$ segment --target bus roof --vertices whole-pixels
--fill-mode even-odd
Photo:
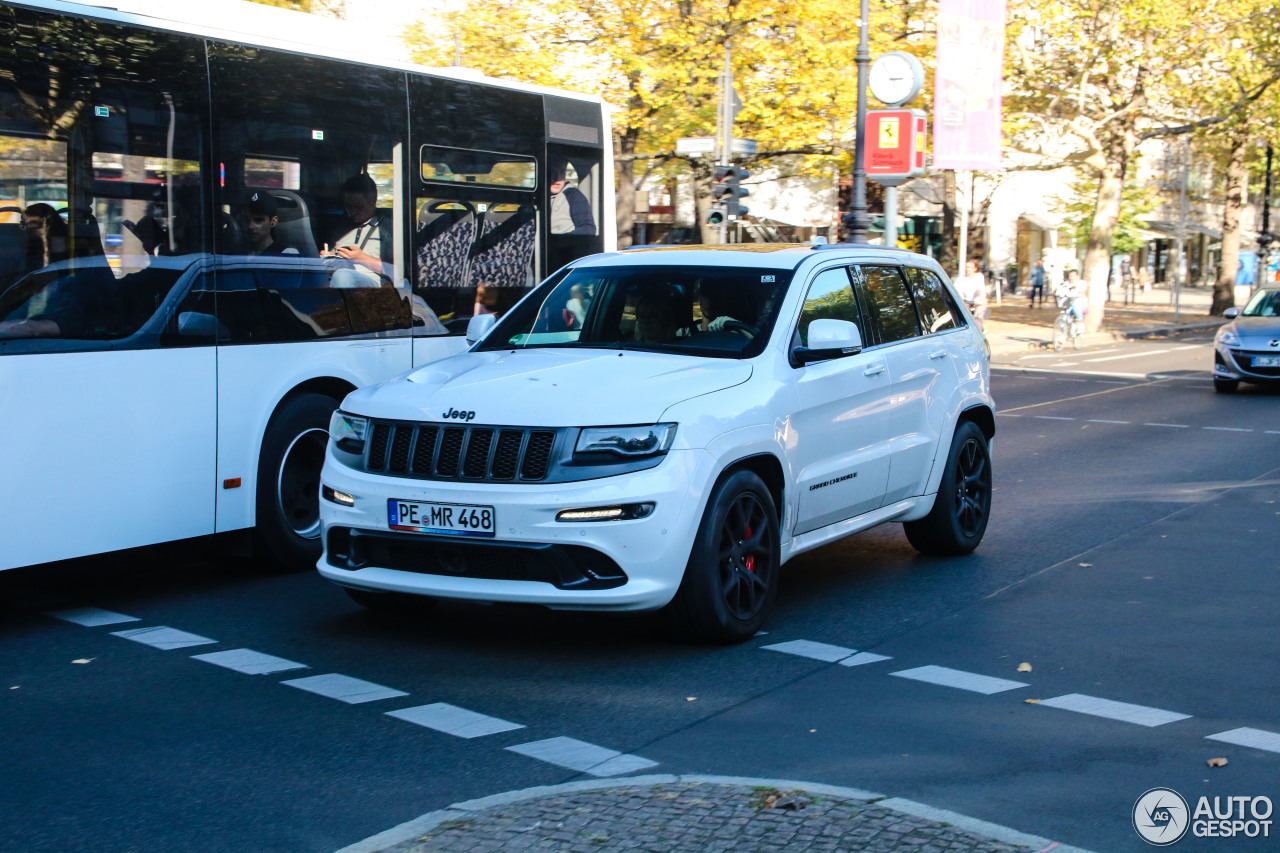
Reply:
[[[430,67],[388,58],[383,46],[395,44],[393,36],[407,21],[386,20],[384,43],[370,46],[368,25],[240,0],[202,0],[198,3],[178,3],[171,0],[88,0],[84,2],[3,0],[6,4],[141,26],[202,37],[466,81],[529,92],[553,95],[605,104],[600,96],[491,77],[469,67]]]

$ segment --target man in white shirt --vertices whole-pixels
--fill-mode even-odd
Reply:
[[[953,281],[961,298],[969,308],[971,313],[981,329],[987,316],[987,285],[985,277],[979,271],[979,263],[975,260],[967,260],[966,265],[966,274],[958,277]]]
[[[326,245],[322,257],[340,259],[350,263],[350,267],[336,270],[331,277],[331,285],[335,287],[379,286],[385,278],[389,286],[392,274],[391,253],[392,232],[390,214],[376,208],[377,190],[375,182],[366,172],[348,178],[342,188],[344,210],[351,227],[333,241],[333,251]]]

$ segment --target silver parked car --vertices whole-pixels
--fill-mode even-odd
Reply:
[[[1235,392],[1240,382],[1275,385],[1280,385],[1280,287],[1257,289],[1242,310],[1228,309],[1224,316],[1230,321],[1218,330],[1215,341],[1214,387],[1218,392],[1227,393]]]

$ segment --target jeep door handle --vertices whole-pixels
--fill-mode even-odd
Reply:
[[[934,360],[941,359],[947,357],[948,351],[944,349],[940,349],[929,353],[929,359]]]
[[[886,368],[884,363],[879,363],[867,367],[864,371],[864,375],[869,376],[874,376],[884,372]]]

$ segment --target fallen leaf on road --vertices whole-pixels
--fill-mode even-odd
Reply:
[[[1023,701],[1028,704],[1036,704],[1040,702],[1042,700],[1038,699],[1027,699]]]
[[[93,659],[85,659],[76,659],[71,662],[73,664],[86,664],[90,663]]]
[[[810,729],[809,732],[812,733],[816,733],[817,730],[815,729]]]
[[[1032,665],[1028,662],[1023,662],[1018,665],[1017,670],[1019,672],[1032,672]]]
[[[770,809],[774,808],[779,798],[775,795],[769,795],[765,801],[765,808]]]
[[[1220,767],[1225,766],[1229,763],[1226,757],[1218,757],[1216,758],[1212,758],[1207,761],[1207,765],[1211,767]]]
[[[1081,567],[1092,567],[1093,563],[1081,562],[1077,564]]]
[[[686,701],[691,701],[689,702],[696,701],[696,697],[687,697]]]

